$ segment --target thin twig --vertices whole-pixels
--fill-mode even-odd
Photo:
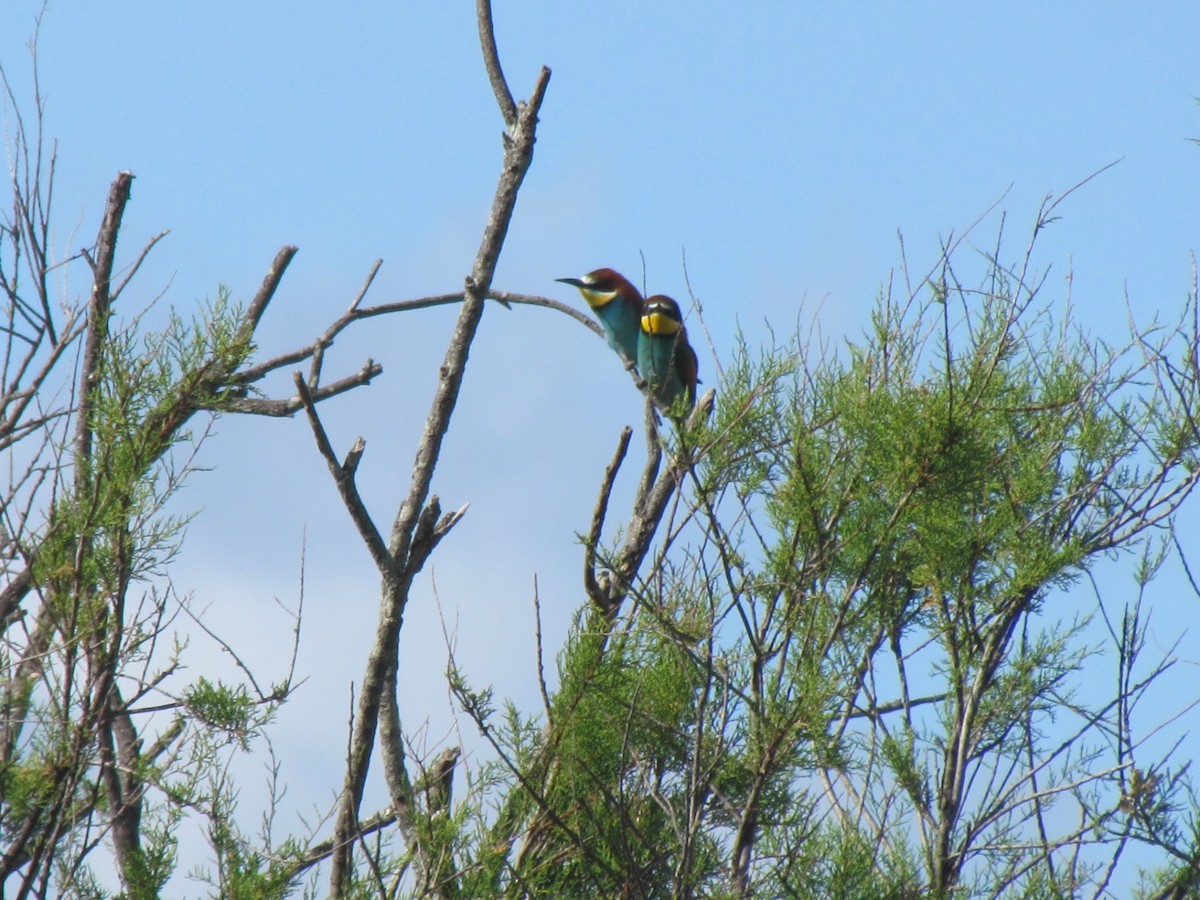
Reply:
[[[632,435],[632,429],[628,426],[622,429],[615,454],[606,468],[599,495],[593,511],[592,521],[585,544],[584,569],[584,581],[587,594],[601,612],[608,613],[610,606],[610,599],[608,591],[603,591],[597,581],[595,572],[596,562],[596,549],[600,542],[605,518],[616,476],[626,455]]]
[[[537,577],[535,572],[534,579],[535,648],[537,677],[539,688],[548,725],[553,726],[553,715],[544,673],[544,655],[542,633],[541,605]]]
[[[288,417],[300,410],[304,404],[299,394],[292,397],[279,399],[249,398],[222,399],[211,404],[213,408],[232,412],[273,417]],[[329,398],[367,384],[382,372],[382,366],[369,359],[358,372],[332,383],[309,391],[309,395],[314,403],[319,403]]]
[[[130,283],[155,245],[169,233],[169,230],[164,230],[153,237],[145,244],[134,263],[128,268],[127,273],[116,289],[112,291],[112,302],[116,301],[126,286]]]

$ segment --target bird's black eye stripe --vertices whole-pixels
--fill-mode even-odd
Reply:
[[[646,307],[646,312],[662,315],[673,320],[680,320],[680,316],[676,309],[669,304],[661,302],[655,302]]]

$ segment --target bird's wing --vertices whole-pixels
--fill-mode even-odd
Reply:
[[[694,400],[696,390],[696,386],[699,382],[698,375],[698,357],[687,339],[686,330],[681,328],[675,349],[675,365],[682,381],[689,393],[690,397]]]

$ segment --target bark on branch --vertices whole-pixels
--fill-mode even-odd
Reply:
[[[412,818],[414,804],[412,781],[405,766],[397,701],[398,639],[412,581],[434,546],[463,514],[465,508],[443,518],[437,498],[430,496],[432,479],[458,398],[467,363],[522,182],[532,160],[538,114],[551,72],[543,67],[528,102],[515,106],[503,78],[495,48],[489,2],[478,0],[477,13],[487,71],[508,129],[505,135],[503,166],[480,246],[469,275],[465,279],[461,309],[439,375],[439,379],[414,460],[409,488],[394,519],[385,554],[374,553],[382,578],[380,613],[374,643],[370,651],[355,714],[344,788],[336,819],[331,868],[331,893],[340,897],[350,885],[352,849],[359,830],[358,819],[370,760],[379,733],[385,742],[385,775],[399,827],[415,856],[419,880],[438,896],[454,894],[454,884],[441,878],[426,879],[440,867],[419,837]],[[345,483],[344,468],[334,479]]]

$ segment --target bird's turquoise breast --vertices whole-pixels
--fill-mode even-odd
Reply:
[[[594,310],[604,329],[608,343],[614,350],[632,362],[637,362],[640,327],[640,311],[631,304],[624,302],[619,297]]]
[[[683,393],[684,387],[674,364],[675,346],[678,335],[666,335],[642,334],[638,349],[637,361],[639,373],[647,381],[651,393],[659,403],[668,408],[672,405],[675,399]]]

